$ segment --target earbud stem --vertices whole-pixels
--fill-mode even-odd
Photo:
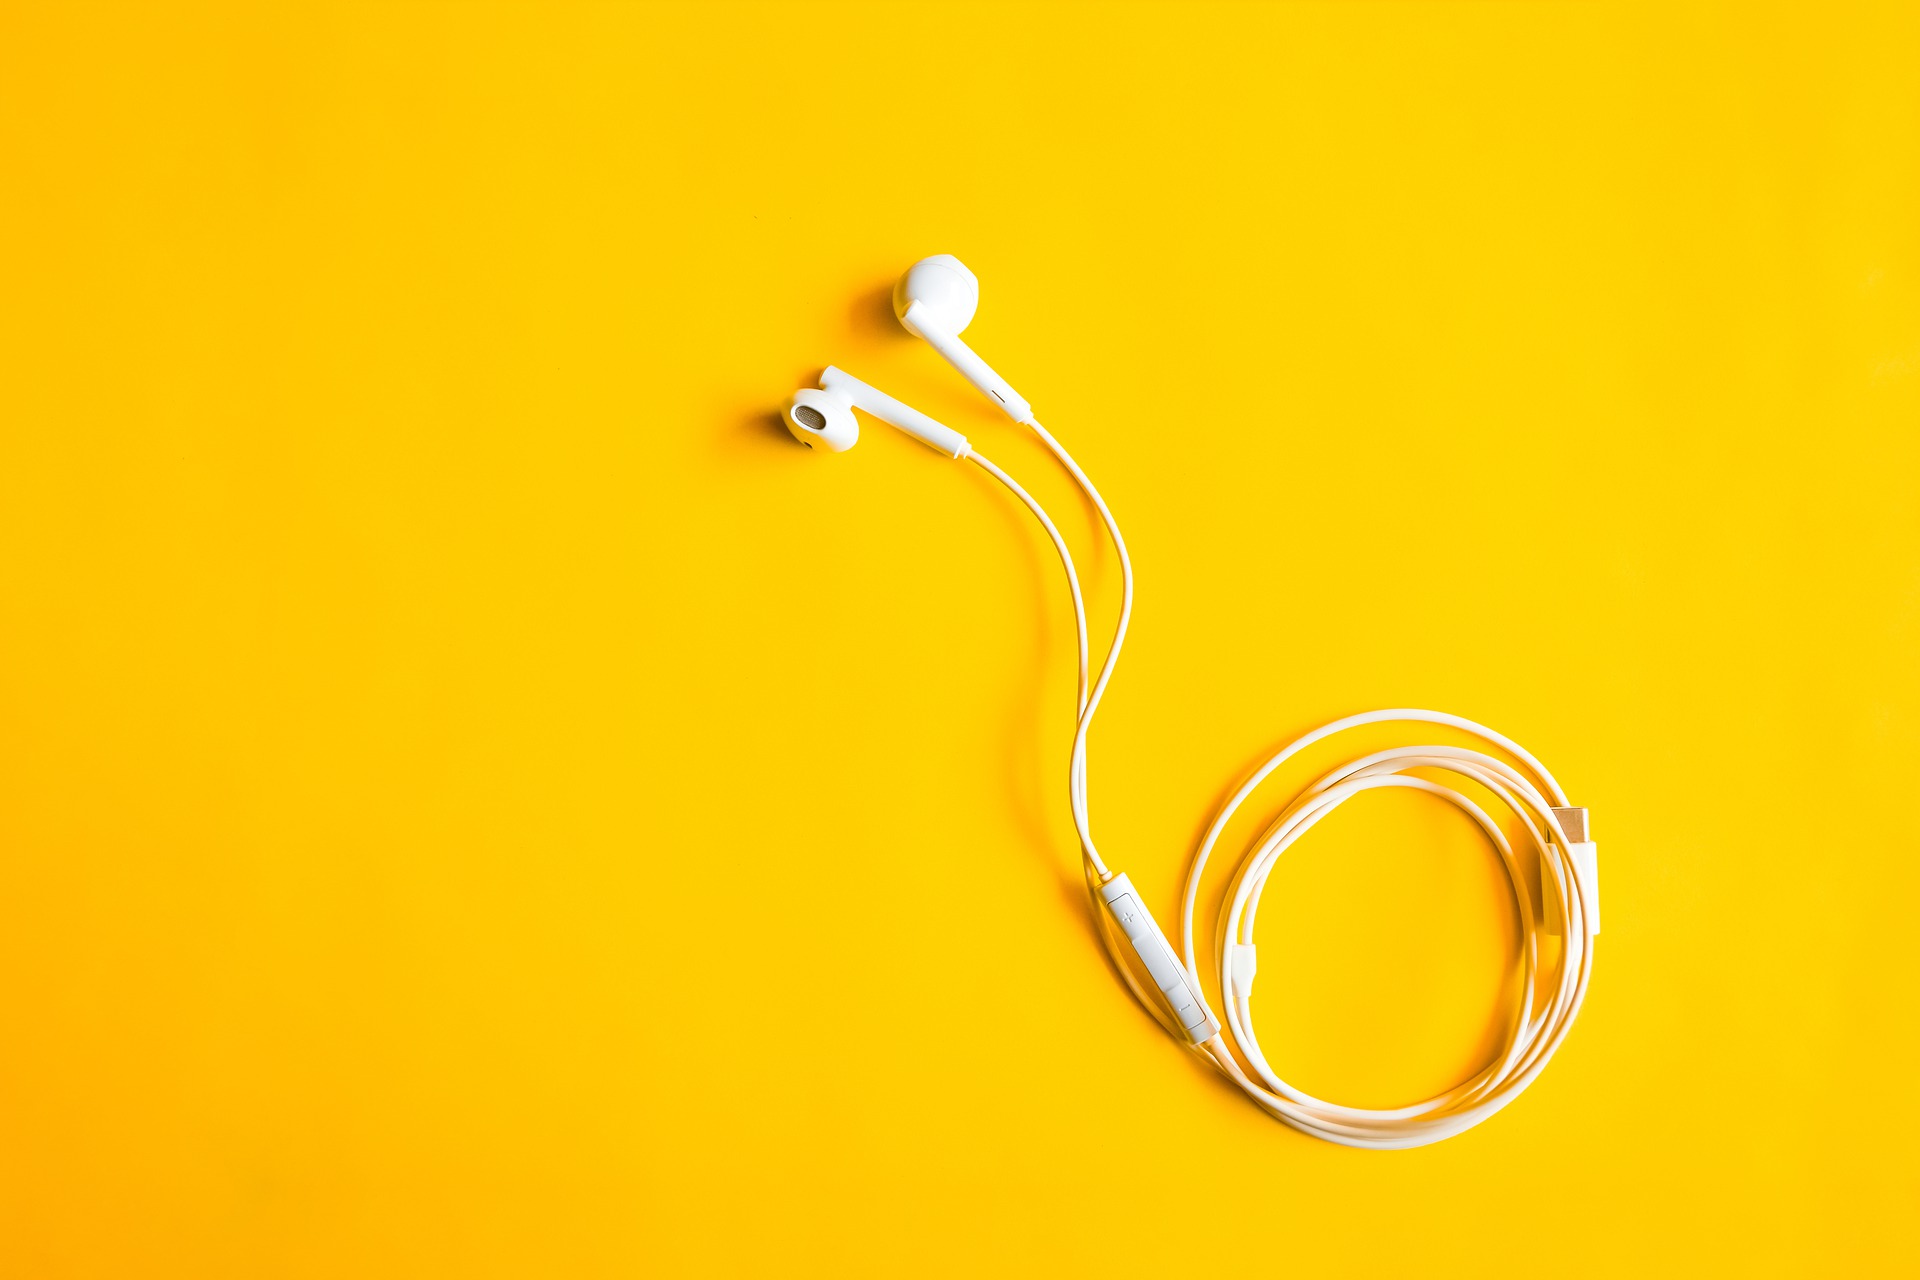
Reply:
[[[1019,424],[1028,425],[1034,421],[1031,406],[956,334],[947,333],[928,320],[924,305],[916,300],[901,317],[904,327],[926,341],[991,401]]]
[[[952,458],[965,458],[970,452],[970,444],[963,435],[837,368],[827,367],[819,380],[823,389],[845,397],[855,407],[889,424]]]

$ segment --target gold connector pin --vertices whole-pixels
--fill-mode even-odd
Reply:
[[[1557,821],[1566,840],[1570,843],[1584,843],[1589,841],[1588,810],[1584,807],[1555,807],[1551,811]]]

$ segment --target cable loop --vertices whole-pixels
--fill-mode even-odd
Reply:
[[[1284,807],[1236,863],[1223,898],[1214,958],[1225,1016],[1219,1034],[1193,1047],[1267,1112],[1303,1133],[1346,1146],[1394,1150],[1434,1143],[1483,1121],[1513,1100],[1543,1069],[1570,1030],[1588,988],[1596,921],[1588,921],[1582,870],[1554,809],[1568,807],[1565,793],[1546,767],[1516,742],[1463,717],[1417,709],[1388,709],[1338,719],[1292,741],[1254,770],[1215,815],[1192,860],[1181,899],[1181,957],[1190,979],[1198,976],[1193,917],[1202,878],[1222,833],[1241,806],[1282,764],[1319,741],[1358,727],[1386,723],[1433,724],[1464,732],[1511,757],[1510,761],[1480,750],[1444,745],[1414,745],[1364,755],[1326,773]],[[1486,834],[1507,874],[1521,922],[1524,988],[1493,1061],[1454,1087],[1420,1103],[1393,1109],[1359,1109],[1317,1099],[1284,1082],[1267,1062],[1255,1033],[1249,1001],[1255,919],[1272,870],[1283,852],[1342,804],[1363,793],[1388,788],[1413,789],[1455,805]],[[1113,877],[1094,843],[1087,792],[1087,744],[1090,725],[1110,681],[1131,619],[1135,578],[1124,540],[1107,504],[1075,461],[1046,429],[1034,421],[1031,428],[1095,506],[1115,548],[1122,570],[1122,602],[1112,641],[1091,684],[1086,606],[1074,562],[1058,529],[1038,502],[1005,472],[976,451],[965,455],[1010,490],[1037,517],[1063,563],[1075,614],[1078,645],[1078,712],[1068,772],[1069,798],[1099,932],[1116,969],[1145,1009],[1177,1040],[1187,1040],[1166,1009],[1136,979],[1098,888]],[[1481,787],[1517,818],[1523,837],[1518,851],[1501,823],[1464,792],[1415,771],[1449,775]],[[1534,903],[1524,874],[1528,856],[1538,860],[1544,902]]]

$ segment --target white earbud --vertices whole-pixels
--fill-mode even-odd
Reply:
[[[784,405],[783,417],[790,432],[803,443],[836,452],[844,452],[857,442],[859,429],[852,411],[856,407],[957,460],[970,454],[970,445],[965,436],[836,368],[830,366],[821,375],[819,389],[807,388],[795,392]]]
[[[896,285],[893,296],[894,313],[909,332],[925,340],[994,403],[1018,423],[1029,426],[1033,421],[1032,406],[958,337],[971,321],[978,306],[979,290],[977,277],[956,258],[945,254],[925,258],[909,268]]]

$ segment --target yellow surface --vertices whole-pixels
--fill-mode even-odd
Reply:
[[[0,1265],[6,1277],[831,1275],[1911,1273],[1916,1186],[1915,793],[1920,747],[1920,10],[1213,7],[22,9],[0,11]],[[1092,545],[1090,518],[1029,444],[889,317],[882,295],[904,264],[955,251],[985,282],[974,338],[1099,479],[1131,535],[1143,582],[1137,631],[1093,746],[1097,829],[1165,917],[1202,817],[1257,754],[1326,718],[1379,705],[1436,705],[1514,733],[1594,809],[1608,895],[1593,994],[1563,1053],[1519,1103],[1470,1134],[1410,1155],[1337,1150],[1268,1122],[1133,1008],[1090,941],[1063,799],[1072,635],[1056,572],[1032,523],[983,477],[871,424],[855,453],[812,457],[778,433],[772,406],[831,360],[968,432]],[[1449,1082],[1485,1052],[1514,932],[1491,858],[1458,818],[1413,795],[1363,802],[1287,857],[1262,918],[1261,1025],[1282,1071],[1343,1101],[1392,1104]],[[1083,550],[1104,617],[1116,573]]]

